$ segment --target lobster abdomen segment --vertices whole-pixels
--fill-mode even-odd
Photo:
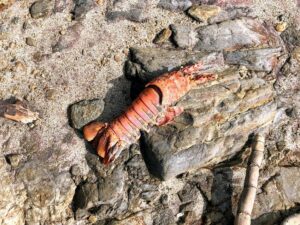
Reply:
[[[159,92],[154,88],[150,86],[143,90],[140,94],[127,109],[122,115],[118,117],[109,125],[114,132],[115,132],[119,139],[124,141],[128,143],[131,143],[139,138],[141,129],[147,130],[149,124],[155,123],[155,121],[160,111],[160,105],[161,97]]]

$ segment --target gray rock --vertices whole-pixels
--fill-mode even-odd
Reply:
[[[160,0],[160,2],[158,4],[159,7],[172,11],[177,11],[185,10],[192,6],[192,1],[188,0]]]
[[[300,193],[298,190],[300,189],[300,185],[299,181],[300,177],[300,168],[294,167],[286,167],[288,168],[282,167],[280,171],[280,174],[279,179],[282,186],[283,193],[284,193],[288,200],[295,203],[299,203],[300,201]]]
[[[211,24],[223,22],[223,21],[236,19],[238,18],[251,16],[252,10],[246,7],[230,7],[220,11],[217,15],[212,17],[208,19],[208,23]]]
[[[195,31],[190,27],[183,25],[171,25],[171,28],[173,32],[173,39],[177,46],[184,49],[192,49],[196,44],[198,40],[197,36],[197,32]]]
[[[219,125],[220,126],[219,131],[214,130],[212,136],[208,136],[209,141],[205,141],[206,137],[201,136],[201,130],[208,132],[211,128],[204,126],[201,128],[190,128],[191,132],[200,133],[196,140],[191,136],[189,143],[182,145],[178,148],[174,143],[180,143],[181,140],[186,140],[189,136],[182,137],[182,132],[167,128],[160,128],[153,133],[149,134],[144,134],[144,140],[146,148],[144,152],[146,162],[152,173],[164,179],[168,179],[192,169],[208,166],[212,166],[232,156],[240,150],[248,138],[248,135],[261,126],[271,122],[275,116],[276,110],[276,104],[269,104],[248,111],[242,114],[238,117],[234,117],[226,122]]]
[[[72,126],[77,129],[81,129],[83,126],[92,121],[98,118],[102,112],[104,108],[104,104],[103,100],[98,99],[94,99],[92,100],[84,100],[74,104],[70,106],[70,119],[72,123]]]
[[[71,26],[67,29],[65,33],[60,36],[56,44],[53,45],[52,50],[53,53],[62,51],[63,50],[73,47],[79,39],[83,28],[82,24],[79,22],[77,22],[77,23]]]
[[[200,60],[205,61],[207,66],[206,70],[215,71],[219,70],[224,67],[223,57],[222,54],[215,53],[215,54],[208,55],[202,52],[195,52],[180,50],[173,50],[153,48],[132,48],[131,51],[132,57],[132,61],[127,61],[126,68],[126,76],[130,79],[137,79],[142,81],[147,82],[160,75],[165,72],[171,71],[179,68],[180,66],[196,62]]]
[[[206,203],[199,189],[195,186],[188,183],[184,187],[178,194],[182,204],[180,208],[180,212],[184,215],[181,219],[186,223],[193,221],[193,222],[197,221],[201,221],[202,213],[203,215],[206,205]]]
[[[244,66],[249,69],[251,70],[258,71],[263,71],[268,72],[272,71],[277,64],[279,55],[282,55],[281,48],[269,48],[267,49],[259,49],[240,51],[229,52],[224,55],[225,61],[227,64],[240,65]]]
[[[35,2],[31,5],[30,10],[29,9],[32,18],[36,19],[48,16],[50,15],[52,7],[52,5],[51,1],[47,0],[40,0]]]
[[[119,167],[115,168],[111,175],[107,177],[102,181],[104,182],[99,182],[98,186],[98,190],[99,200],[102,204],[104,203],[108,203],[112,204],[120,197],[124,194],[125,188],[126,173],[124,172],[122,167]]]
[[[278,42],[279,37],[273,29],[261,23],[256,20],[248,18],[243,18],[239,19],[226,21],[219,24],[215,24],[204,27],[198,28],[199,40],[194,50],[220,51],[221,50],[230,50],[230,51],[247,47],[253,47],[266,45],[276,47],[280,46]]]
[[[124,20],[128,20],[136,22],[142,22],[146,20],[149,15],[148,13],[147,15],[147,9],[149,6],[149,1],[147,0],[140,1],[142,0],[137,1],[134,3],[124,0],[114,0],[109,2],[109,6],[107,11],[106,14],[107,19],[111,21]]]
[[[173,215],[171,210],[167,208],[166,209],[160,210],[157,214],[153,216],[153,225],[163,225],[161,224],[168,225],[174,225],[176,224],[175,220],[175,216]]]
[[[92,183],[86,182],[88,183],[79,184],[79,186],[77,188],[74,198],[74,207],[79,214],[81,212],[80,209],[88,209],[94,206],[98,201],[98,194],[97,183]]]
[[[73,11],[72,10],[73,15],[76,20],[84,17],[88,11],[89,11],[96,6],[96,4],[94,0],[73,0],[73,1],[75,5]]]

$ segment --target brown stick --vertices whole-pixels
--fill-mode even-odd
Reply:
[[[235,219],[235,225],[251,225],[251,215],[256,195],[258,184],[259,170],[263,159],[264,153],[264,147],[265,139],[262,134],[257,134],[255,138],[252,146],[252,150],[251,155],[249,159],[243,191],[241,195],[238,208],[237,215]]]
[[[26,104],[25,103],[18,100],[14,103],[10,103],[6,101],[0,101],[0,116],[8,119],[24,123],[30,123],[38,119],[38,114],[39,113],[30,111]]]

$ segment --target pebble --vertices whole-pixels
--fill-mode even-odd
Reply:
[[[25,41],[27,45],[32,46],[36,46],[36,43],[34,39],[30,37],[27,37]]]
[[[292,57],[298,61],[300,64],[300,47],[296,47],[292,53]]]
[[[287,23],[285,22],[279,22],[281,23],[277,23],[275,26],[276,31],[281,32],[285,31],[287,27]]]
[[[88,221],[93,224],[97,222],[97,216],[93,215],[91,215],[90,217],[89,215]]]
[[[116,55],[115,54],[114,59],[116,62],[120,62],[121,60],[121,59],[120,55]]]
[[[49,1],[45,0],[40,0],[35,2],[31,5],[30,10],[31,17],[35,19],[45,17],[49,15],[51,10],[50,8]]]
[[[20,164],[22,157],[22,155],[16,154],[10,154],[6,156],[5,157],[5,158],[8,164],[9,164],[14,168],[15,168]]]
[[[203,22],[207,22],[208,19],[217,15],[220,13],[221,9],[220,7],[213,5],[195,5],[191,7],[190,7],[188,11],[188,14],[192,17],[198,21]]]
[[[172,34],[172,30],[170,28],[166,28],[164,29],[158,33],[153,41],[156,44],[160,44],[165,42],[170,38]]]

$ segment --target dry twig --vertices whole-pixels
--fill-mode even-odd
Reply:
[[[240,198],[237,214],[235,221],[235,225],[251,225],[251,215],[256,195],[258,184],[259,170],[263,159],[264,153],[264,147],[265,139],[262,134],[257,134],[254,140],[252,147],[252,151],[251,155],[249,159],[243,191]]]

